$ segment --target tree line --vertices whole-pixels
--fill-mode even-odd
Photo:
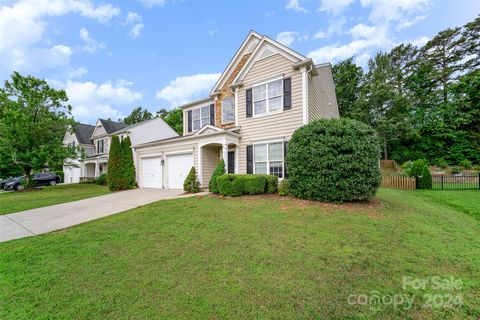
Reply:
[[[383,157],[401,162],[418,159],[426,159],[429,163],[438,165],[470,163],[480,163],[480,16],[461,27],[447,29],[440,32],[423,46],[417,47],[411,44],[402,44],[387,52],[380,52],[368,61],[368,67],[366,71],[354,63],[354,57],[345,60],[333,66],[333,71],[340,116],[355,119],[368,124],[375,128],[381,140]]]

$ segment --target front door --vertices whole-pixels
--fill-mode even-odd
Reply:
[[[229,151],[228,154],[228,172],[226,173],[235,173],[235,151]]]

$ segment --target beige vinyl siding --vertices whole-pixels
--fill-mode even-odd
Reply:
[[[164,156],[168,156],[168,153],[185,152],[193,153],[193,159],[195,168],[198,173],[198,153],[197,144],[193,143],[171,142],[173,143],[164,144],[157,146],[147,146],[139,148],[136,148],[137,158],[137,163],[141,164],[141,158],[151,156],[157,157]],[[168,162],[164,160],[164,166],[162,167],[163,173],[162,171],[163,186],[166,187],[167,185],[167,169]],[[137,177],[137,181],[139,181],[140,168],[138,168]],[[165,158],[162,159],[166,160]]]
[[[239,173],[246,173],[246,146],[250,144],[263,141],[278,140],[289,140],[294,131],[303,124],[302,91],[302,77],[299,71],[292,68],[293,62],[278,54],[266,58],[255,62],[253,66],[246,76],[243,81],[244,84],[239,91],[238,96],[238,123],[241,128],[239,132],[241,136],[238,159],[238,163]],[[246,105],[245,96],[246,90],[252,87],[252,85],[270,77],[283,74],[283,78],[292,77],[292,109],[280,113],[263,115],[258,117],[246,118]]]
[[[318,119],[327,118],[327,119],[340,117],[339,115],[333,79],[330,65],[326,65],[316,69],[319,75],[310,78],[308,84],[308,98],[309,114],[308,116],[309,122]]]
[[[215,168],[219,161],[220,154],[219,152],[220,148],[217,146],[203,146],[202,149],[202,156],[203,160],[202,165],[202,180],[201,187],[207,188],[212,174]]]

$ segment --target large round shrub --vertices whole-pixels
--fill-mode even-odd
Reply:
[[[370,200],[375,194],[380,184],[381,174],[379,167],[379,160],[380,154],[379,141],[374,129],[367,125],[351,119],[333,119],[329,120],[317,120],[300,128],[295,131],[289,144],[287,159],[289,178],[289,190],[290,194],[300,198],[314,200],[331,202],[360,201]]]

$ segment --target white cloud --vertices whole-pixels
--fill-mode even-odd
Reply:
[[[384,25],[380,25],[372,27],[360,24],[353,27],[349,32],[355,39],[349,43],[341,45],[337,44],[326,46],[310,52],[308,55],[318,63],[323,62],[337,62],[353,56],[358,56],[356,60],[359,64],[367,59],[368,61],[369,52],[380,49],[392,47],[393,43],[388,36],[388,28]]]
[[[333,18],[329,20],[329,25],[327,31],[319,30],[314,36],[315,39],[327,39],[334,35],[340,35],[343,33],[346,20],[344,16],[342,16],[338,18]]]
[[[117,108],[124,107],[128,107],[133,103],[142,99],[144,94],[136,92],[129,88],[132,83],[124,80],[118,80],[114,83],[110,82],[99,84],[90,81],[86,82],[71,81],[69,80],[65,83],[49,81],[57,87],[65,90],[69,98],[69,102],[72,106],[72,112],[77,121],[91,122],[98,118],[111,118],[114,120],[125,117]]]
[[[61,66],[65,66],[69,63],[72,52],[71,48],[63,44],[51,45],[47,47],[40,45],[46,32],[46,18],[54,16],[62,16],[68,14],[76,14],[104,23],[108,22],[121,11],[110,4],[95,6],[88,0],[22,0],[0,8],[0,57],[0,78],[14,70],[29,72]]]
[[[157,98],[166,100],[176,106],[186,103],[207,94],[211,89],[221,75],[220,73],[214,73],[210,74],[199,74],[187,76],[182,76],[178,77],[156,93]]]
[[[428,9],[432,5],[431,0],[394,0],[396,1],[388,0],[361,0],[361,5],[364,7],[371,7],[372,11],[371,11],[369,19],[374,22],[384,22],[397,21],[402,20],[406,16],[410,15],[418,11],[422,11]]]
[[[349,32],[352,36],[354,39],[359,38],[369,38],[375,35],[377,28],[373,26],[368,26],[364,24],[361,23],[354,26]]]
[[[426,15],[420,15],[422,16],[417,16],[412,19],[405,20],[400,22],[400,24],[395,28],[398,30],[399,30],[411,27],[426,18]]]
[[[286,10],[292,10],[296,12],[307,13],[308,11],[308,10],[300,5],[298,0],[289,0],[289,1],[285,7]]]
[[[129,35],[134,39],[138,38],[138,37],[143,29],[144,27],[143,23],[138,23],[140,24],[135,24],[131,29]]]
[[[276,36],[276,40],[286,46],[290,46],[295,40],[298,33],[289,31],[284,31],[286,32],[281,32]]]
[[[423,36],[406,42],[413,44],[411,45],[413,45],[417,47],[422,47],[430,40],[427,36]]]
[[[355,0],[322,0],[320,6],[319,11],[323,11],[329,13],[333,15],[338,15],[343,12],[345,8],[352,4]]]
[[[81,28],[80,31],[80,38],[84,41],[84,45],[82,47],[83,50],[89,53],[95,53],[97,50],[105,48],[105,44],[103,42],[99,42],[90,37],[90,35],[87,29],[85,28]]]
[[[157,7],[161,7],[165,5],[165,0],[139,0],[144,6],[144,7],[148,8]]]
[[[331,21],[355,0],[323,0],[319,10],[329,13],[331,19],[328,30],[320,30],[314,36],[314,38],[321,39],[331,38],[333,34],[344,35],[351,35],[351,40],[347,43],[339,42],[311,51],[308,55],[317,62],[336,62],[354,56],[356,63],[362,66],[366,66],[368,60],[380,50],[388,50],[400,43],[395,37],[394,29],[398,30],[410,27],[415,24],[424,19],[426,15],[418,13],[430,8],[432,0],[360,0],[361,7],[371,10],[368,19],[369,23],[358,23],[346,31],[345,24],[345,19],[337,21],[335,25]],[[412,44],[421,45],[428,40],[425,36],[414,40]]]
[[[143,21],[143,17],[137,13],[133,12],[128,12],[127,17],[123,25],[130,26],[129,35],[131,38],[135,39],[139,37],[144,27]]]

